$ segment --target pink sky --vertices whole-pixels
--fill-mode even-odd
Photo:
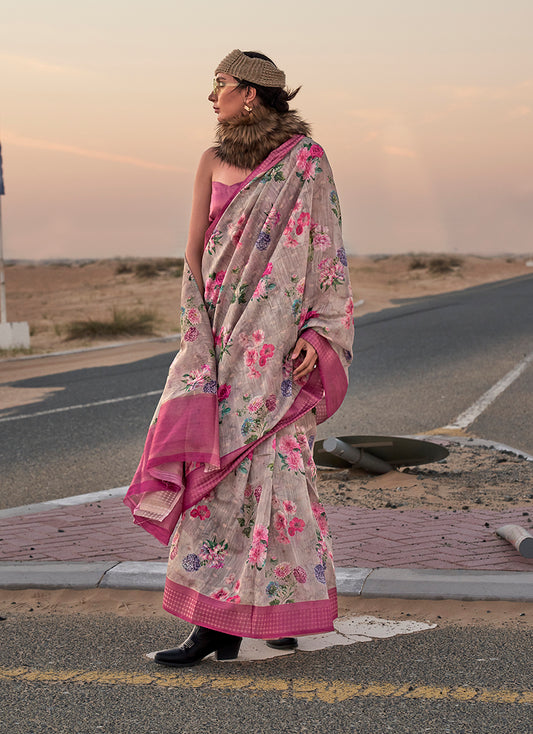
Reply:
[[[349,252],[366,254],[431,251],[532,254],[533,250],[533,4],[520,0],[424,2],[420,0],[373,0],[372,4],[342,0],[332,6],[313,0],[302,6],[271,0],[269,17],[255,25],[244,0],[230,1],[223,6],[208,2],[192,6],[161,0],[131,2],[95,0],[83,7],[64,0],[8,0],[0,29],[0,138],[3,147],[6,194],[2,201],[5,258],[25,258],[183,255],[188,222],[192,181],[199,154],[211,143],[216,118],[206,98],[215,64],[233,47],[264,50],[286,71],[290,86],[304,85],[294,104],[313,125],[314,137],[325,147],[334,170],[343,208],[345,241]]]

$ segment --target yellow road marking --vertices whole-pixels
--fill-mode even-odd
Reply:
[[[281,678],[238,676],[221,676],[183,671],[168,671],[145,673],[108,670],[37,670],[24,667],[14,668],[0,668],[0,681],[38,682],[51,684],[62,683],[108,685],[147,686],[153,685],[170,688],[196,689],[201,687],[218,691],[263,693],[268,692],[277,692],[284,696],[311,701],[318,700],[328,703],[334,703],[360,697],[395,698],[422,700],[445,700],[468,701],[478,703],[502,703],[533,704],[533,691],[514,691],[507,689],[488,689],[469,686],[441,686],[404,683],[376,682],[361,684],[340,680],[327,681],[304,678],[289,680]]]

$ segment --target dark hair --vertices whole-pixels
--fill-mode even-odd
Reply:
[[[294,90],[286,90],[280,87],[267,87],[244,80],[245,79],[239,79],[239,86],[243,88],[248,87],[253,87],[256,91],[258,97],[264,106],[272,108],[280,113],[285,113],[289,112],[289,103],[296,95],[300,90],[301,86]],[[274,62],[268,57],[260,52],[250,51],[243,51],[244,55],[250,58],[258,58],[270,62],[275,66]]]

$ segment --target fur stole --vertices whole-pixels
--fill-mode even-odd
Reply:
[[[241,169],[253,170],[275,149],[292,137],[299,134],[310,136],[310,127],[294,110],[286,113],[279,113],[274,110],[259,106],[250,115],[239,118],[235,121],[227,121],[221,122],[217,125],[216,136],[215,155],[223,162]]]

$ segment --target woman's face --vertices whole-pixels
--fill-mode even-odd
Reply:
[[[229,74],[219,73],[215,77],[213,90],[209,95],[207,99],[213,103],[213,108],[217,116],[219,122],[226,121],[241,116],[243,112],[246,102],[247,92],[246,88],[238,88],[239,81]]]

